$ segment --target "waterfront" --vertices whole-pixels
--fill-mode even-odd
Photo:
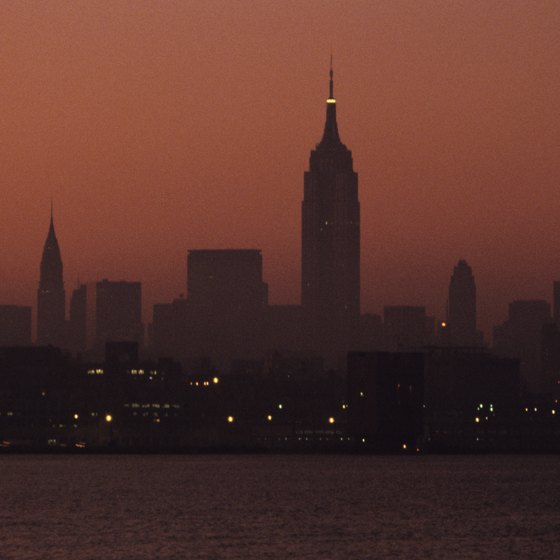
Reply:
[[[559,456],[300,456],[203,455],[193,456],[10,456],[0,457],[2,508],[0,514],[0,559],[74,559],[232,559],[295,558],[299,559],[386,558],[553,558],[559,556],[560,512],[557,505],[560,498]]]

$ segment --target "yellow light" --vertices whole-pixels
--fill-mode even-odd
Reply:
[[[79,419],[79,416],[76,412],[73,416],[74,419],[77,420]]]
[[[405,450],[407,449],[407,444],[405,443],[402,444],[402,449]]]
[[[230,416],[227,417],[227,422],[229,423],[233,423],[234,421],[234,417],[230,415]]]
[[[220,383],[219,382],[219,378],[218,377],[214,377],[213,379],[213,383],[216,384]]]
[[[329,104],[335,104],[336,102],[337,101],[333,98],[329,98],[325,101]]]
[[[556,414],[556,410],[554,409],[552,409],[552,415],[555,415]]]
[[[272,421],[272,415],[269,414],[267,417],[268,422],[269,421]]]
[[[283,409],[283,405],[282,404],[278,404],[278,407],[280,410]]]
[[[447,324],[446,326],[446,322],[442,322],[441,325],[442,328],[446,328]]]
[[[330,425],[331,424],[334,424],[335,422],[335,418],[333,417],[329,417],[328,421]]]
[[[105,417],[105,421],[108,423],[111,423],[113,419],[111,414],[107,414]]]
[[[480,418],[479,417],[475,417],[475,423],[479,423],[480,422]]]

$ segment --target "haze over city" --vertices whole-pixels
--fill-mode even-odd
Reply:
[[[153,304],[185,292],[186,255],[188,248],[261,248],[271,303],[299,303],[301,202],[309,152],[322,135],[330,53],[334,53],[339,128],[342,141],[350,147],[360,179],[362,311],[380,312],[384,304],[426,305],[429,313],[443,318],[450,274],[458,259],[467,259],[477,279],[479,323],[489,337],[490,327],[505,318],[509,300],[550,298],[552,281],[558,278],[560,143],[559,93],[560,5],[556,2],[357,2],[346,3],[140,2],[20,2],[2,6],[0,19],[1,143],[5,214],[0,225],[0,301],[34,305],[39,274],[38,265],[49,222],[50,202],[53,198],[68,291],[78,282],[108,278],[142,281],[146,323]]]
[[[558,558],[560,419],[560,111],[560,2],[556,0],[260,0],[22,0],[0,3],[0,163],[4,210],[0,226],[0,460],[2,479],[0,559],[181,558],[269,559],[426,558]]]

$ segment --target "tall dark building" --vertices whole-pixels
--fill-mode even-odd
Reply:
[[[482,335],[476,328],[476,287],[475,280],[471,268],[465,260],[459,260],[453,271],[450,281],[449,288],[448,302],[447,331],[448,341],[451,346],[480,346],[482,343]]]
[[[351,151],[342,143],[338,131],[336,115],[336,102],[333,91],[333,72],[331,63],[329,93],[326,103],[326,120],[322,139],[311,152],[309,169],[304,176],[304,198],[302,204],[302,276],[301,289],[303,310],[310,323],[310,330],[320,338],[319,346],[333,348],[333,343],[338,350],[346,351],[352,336],[356,332],[360,311],[360,208],[358,198],[358,176],[354,171]]]
[[[432,333],[429,328],[429,323],[426,313],[425,307],[419,306],[384,306],[384,322],[383,326],[384,340],[384,349],[394,352],[414,349],[417,350],[429,344],[431,340]]]
[[[42,256],[40,268],[40,279],[38,293],[37,318],[37,343],[42,344],[50,344],[56,346],[64,345],[65,329],[65,293],[63,281],[63,265],[59,246],[54,227],[52,208],[50,225]]]

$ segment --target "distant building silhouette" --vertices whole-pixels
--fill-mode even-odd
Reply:
[[[82,352],[86,350],[87,346],[87,285],[83,284],[77,287],[72,293],[70,302],[69,319],[69,347],[75,352]]]
[[[384,323],[383,327],[384,337],[384,349],[388,351],[397,351],[415,349],[419,349],[433,342],[433,331],[434,327],[433,320],[427,317],[425,307],[421,306],[384,306]]]
[[[193,305],[209,306],[224,309],[236,309],[240,311],[246,310],[260,309],[267,304],[268,296],[268,285],[263,282],[262,271],[262,256],[260,250],[252,249],[213,249],[211,250],[189,250],[187,259],[188,272],[187,285],[189,302]]]
[[[541,348],[543,327],[551,322],[551,315],[550,304],[543,300],[516,300],[509,304],[508,319],[502,324],[494,328],[494,350],[498,355],[520,359],[521,381],[523,388],[534,393],[540,390],[542,371],[542,361]]]
[[[207,250],[189,250],[187,258],[187,298],[176,299],[170,304],[158,304],[154,305],[153,336],[155,354],[175,357],[188,366],[200,362],[200,357],[206,357],[223,368],[229,365],[233,359],[253,359],[263,355],[265,317],[268,295],[268,286],[263,280],[262,255],[259,249],[211,249]]]
[[[141,282],[111,281],[105,279],[96,283],[95,304],[95,321],[96,347],[103,350],[107,341],[134,341],[140,344],[143,340],[143,327],[141,317]]]
[[[358,175],[354,171],[351,151],[342,143],[338,131],[336,113],[336,102],[333,91],[333,72],[331,63],[329,94],[326,104],[326,121],[322,139],[311,152],[309,167],[304,176],[304,196],[302,204],[302,240],[301,293],[303,310],[309,323],[308,329],[317,339],[315,345],[319,350],[338,353],[347,351],[357,332],[360,310],[360,207],[358,199]]]
[[[182,297],[173,300],[171,303],[164,303],[154,304],[153,309],[152,338],[153,350],[157,356],[173,357],[179,360],[184,364],[191,349],[186,348],[187,335],[188,331],[189,311],[187,299]]]
[[[472,270],[465,260],[460,260],[454,268],[449,285],[448,312],[445,331],[448,344],[454,346],[482,346],[482,333],[476,329],[476,285]]]
[[[43,251],[40,268],[40,279],[38,291],[37,310],[37,343],[42,344],[50,344],[56,346],[62,346],[65,341],[65,293],[63,279],[63,265],[59,246],[55,231],[52,211],[51,207],[51,216],[49,229]]]
[[[188,290],[187,345],[193,355],[208,355],[224,366],[234,359],[253,359],[262,355],[263,320],[268,298],[268,285],[263,281],[262,252],[256,249],[215,249],[213,250],[189,250],[187,261],[187,286]]]
[[[27,346],[31,345],[31,307],[11,305],[0,305],[0,346]]]

